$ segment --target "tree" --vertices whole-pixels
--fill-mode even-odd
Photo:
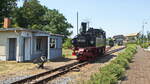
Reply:
[[[18,8],[17,11],[16,17],[16,21],[18,25],[19,26],[24,28],[28,28],[41,30],[49,32],[56,34],[61,34],[66,36],[64,37],[66,37],[72,34],[72,32],[69,32],[68,29],[73,27],[72,26],[71,24],[67,22],[67,20],[64,16],[63,14],[59,13],[59,11],[55,9],[52,10],[47,8],[47,7],[41,5],[38,0],[30,0],[26,1],[26,0],[25,1],[23,5],[23,7]]]
[[[147,32],[147,37],[149,41],[150,39],[150,32],[148,30]]]
[[[58,34],[62,34],[63,35],[68,36],[72,34],[72,32],[69,32],[68,29],[73,27],[72,26],[71,24],[67,22],[67,19],[62,15],[64,14],[59,13],[58,10],[54,9],[55,10],[49,10],[51,9],[47,10],[47,11],[43,17],[44,21],[43,20],[44,25],[42,30],[47,31]]]
[[[16,1],[18,0],[2,0],[0,3],[0,25],[1,23],[0,27],[2,27],[2,25],[4,17],[13,17],[13,13],[15,9],[17,6]]]
[[[72,41],[71,43],[72,39],[71,38],[67,38],[65,42],[63,44],[63,48],[69,48],[67,49],[72,48]]]
[[[25,1],[23,7],[18,8],[17,14],[18,13],[16,17],[16,20],[19,26],[25,28],[33,28],[31,27],[42,23],[42,17],[45,13],[45,10],[46,8],[40,4],[38,0],[31,0],[29,1]]]

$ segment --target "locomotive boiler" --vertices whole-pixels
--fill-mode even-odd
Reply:
[[[80,34],[79,34],[72,39],[72,43],[74,47],[73,52],[72,54],[77,56],[77,60],[82,61],[90,60],[94,59],[99,56],[101,56],[105,53],[106,41],[106,35],[104,30],[100,29],[89,28],[87,31],[87,24],[86,22],[82,22],[81,25],[81,30]]]

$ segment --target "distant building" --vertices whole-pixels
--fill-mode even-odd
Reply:
[[[114,37],[113,35],[113,39],[115,43],[115,44],[119,45],[123,45],[125,39],[124,35],[115,35]]]
[[[30,61],[35,58],[41,56],[46,56],[48,60],[49,59],[53,59],[62,56],[62,35],[51,34],[49,33],[37,30],[33,30],[20,28],[0,28],[0,60],[12,60],[20,62],[25,61]]]
[[[139,36],[139,33],[134,33],[126,35],[126,41],[129,42],[136,42]]]

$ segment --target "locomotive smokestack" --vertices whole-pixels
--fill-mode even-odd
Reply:
[[[81,24],[82,28],[82,32],[85,33],[86,33],[87,25],[87,23],[86,22],[82,22]]]

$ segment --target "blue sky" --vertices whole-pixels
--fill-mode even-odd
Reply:
[[[63,13],[63,14],[67,19],[74,27],[74,28],[70,30],[73,30],[73,34],[71,37],[75,36],[76,34],[76,13],[78,10],[79,14],[79,25],[80,27],[80,22],[85,21],[90,21],[90,26],[91,26],[95,28],[102,28],[106,31],[107,37],[108,37],[119,34],[124,34],[124,35],[141,31],[142,29],[142,25],[143,21],[147,22],[149,23],[145,25],[145,33],[148,29],[150,32],[150,0],[39,0],[41,4],[46,6],[50,9],[55,9],[59,10],[59,12]]]

